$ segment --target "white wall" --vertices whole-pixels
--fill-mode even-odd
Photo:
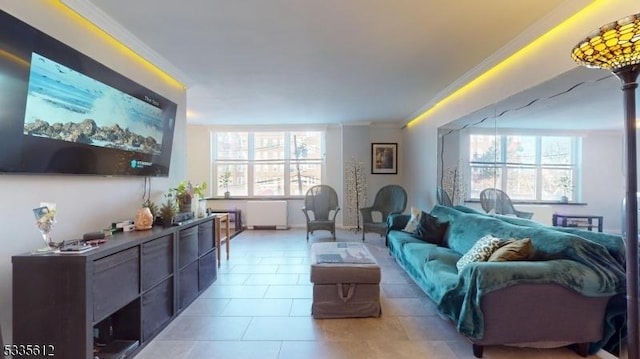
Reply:
[[[83,233],[99,230],[109,226],[113,221],[134,217],[142,201],[144,178],[115,178],[91,176],[4,175],[0,175],[0,227],[2,231],[0,238],[0,323],[5,343],[11,343],[12,305],[11,256],[40,248],[45,244],[35,226],[32,210],[42,201],[55,202],[58,210],[57,223],[52,233],[53,239],[57,241],[81,238]],[[186,173],[185,126],[186,91],[155,76],[147,69],[111,46],[107,41],[81,25],[67,14],[62,12],[49,1],[39,0],[26,1],[16,0],[0,1],[1,9],[75,48],[100,62],[177,103],[178,107],[170,176],[166,178],[153,178],[152,183],[152,198],[159,198],[161,193],[184,177]],[[34,288],[34,295],[47,295]]]
[[[326,163],[323,183],[333,187],[338,194],[341,209],[336,220],[338,226],[349,226],[354,224],[344,222],[346,196],[344,192],[344,163],[352,157],[365,163],[368,183],[368,204],[372,202],[377,190],[384,185],[393,183],[402,184],[402,166],[398,166],[398,175],[372,175],[370,170],[371,158],[371,142],[385,142],[398,143],[399,161],[403,154],[402,145],[402,132],[400,128],[383,125],[374,126],[367,124],[352,126],[339,126],[335,125],[323,127],[326,132],[325,142],[326,152]],[[187,125],[188,177],[198,182],[205,181],[216,184],[216,180],[211,178],[211,131],[229,131],[256,130],[255,126],[246,129],[241,126],[217,126]],[[290,227],[305,227],[305,219],[301,209],[304,202],[300,199],[288,199],[288,222]],[[218,209],[233,208],[241,209],[245,218],[246,200],[232,199],[211,199],[207,201],[207,207]],[[262,126],[261,129],[283,130],[282,126]],[[310,128],[306,125],[304,129]]]
[[[620,18],[640,11],[640,6],[637,1],[625,0],[598,1],[580,17],[563,25],[562,31],[557,31],[543,43],[529,49],[525,57],[512,61],[499,72],[485,78],[475,86],[439,105],[425,118],[405,128],[403,139],[405,154],[403,167],[407,170],[404,174],[405,183],[415,203],[424,208],[429,208],[436,203],[437,169],[437,129],[441,126],[538,84],[576,67],[570,56],[570,51],[577,42],[599,27]],[[614,212],[619,212],[619,205],[608,210],[606,216],[612,218],[604,223],[607,228],[616,221]],[[585,197],[585,201],[589,201],[595,204],[599,201],[592,197]],[[598,190],[593,188],[585,188],[584,192]],[[514,52],[519,48],[512,48]]]

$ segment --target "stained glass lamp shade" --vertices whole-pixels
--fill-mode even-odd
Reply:
[[[626,166],[627,170],[625,204],[626,261],[627,297],[627,347],[629,359],[636,359],[640,358],[639,338],[638,293],[638,220],[636,140],[636,117],[635,90],[638,86],[637,80],[640,69],[640,14],[635,14],[603,26],[573,48],[571,55],[578,64],[588,67],[606,69],[611,70],[622,82],[622,88],[624,99],[626,154]]]

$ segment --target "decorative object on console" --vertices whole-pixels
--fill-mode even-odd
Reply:
[[[628,358],[640,358],[639,334],[640,336],[638,298],[638,221],[637,217],[638,201],[636,195],[637,191],[636,112],[635,90],[638,86],[637,79],[640,72],[640,12],[603,26],[578,43],[572,50],[571,54],[573,59],[579,64],[587,67],[611,70],[615,76],[621,80],[624,99],[626,156],[626,204],[625,208],[626,226],[626,249],[627,306]]]
[[[61,243],[54,243],[50,235],[56,221],[55,219],[56,209],[55,204],[42,202],[38,208],[32,209],[36,218],[36,225],[41,234],[46,247],[38,249],[35,253],[46,253],[54,251],[60,247]]]
[[[166,201],[161,205],[159,214],[161,218],[163,227],[169,227],[172,225],[174,216],[176,215],[177,211],[176,205],[169,193],[166,197]]]
[[[192,211],[191,207],[192,199],[195,196],[199,198],[204,197],[205,191],[207,188],[207,183],[197,184],[194,186],[190,181],[184,180],[179,183],[177,187],[170,189],[169,193],[174,197],[179,208],[179,212],[190,212]]]
[[[371,164],[371,174],[397,174],[397,168],[398,156],[397,151],[398,147],[397,143],[372,143]]]
[[[159,214],[159,209],[157,205],[148,198],[143,202],[142,207],[147,207],[151,213],[153,219],[157,218]]]
[[[154,217],[149,208],[150,207],[144,207],[139,209],[136,215],[135,220],[135,230],[146,230],[151,229],[154,221]]]

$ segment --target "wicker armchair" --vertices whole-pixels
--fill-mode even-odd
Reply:
[[[492,211],[496,214],[506,215],[513,214],[521,218],[530,219],[533,217],[533,213],[516,210],[507,194],[501,190],[494,188],[487,188],[480,192],[480,202],[484,211],[488,213]]]
[[[404,188],[398,185],[388,185],[381,188],[376,194],[373,205],[369,207],[360,208],[360,213],[362,217],[362,223],[363,227],[362,234],[362,240],[365,241],[365,232],[372,232],[380,234],[382,236],[386,235],[386,221],[389,214],[401,213],[405,210],[407,202],[407,194]],[[379,212],[381,215],[381,222],[374,221],[373,216],[373,212]]]
[[[336,237],[335,232],[335,218],[340,209],[338,205],[338,197],[336,191],[331,187],[327,185],[317,185],[312,187],[306,192],[305,199],[305,205],[302,209],[306,219],[306,239],[309,240],[309,233],[313,234],[314,230],[325,230],[330,231],[335,241]]]

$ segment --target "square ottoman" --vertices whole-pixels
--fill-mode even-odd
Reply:
[[[381,276],[380,269],[374,258],[364,244],[358,243],[350,243],[330,242],[328,243],[314,243],[311,247],[311,262],[310,279],[313,284],[313,293],[312,314],[314,318],[380,317],[381,309],[379,297],[380,293],[379,285]]]

